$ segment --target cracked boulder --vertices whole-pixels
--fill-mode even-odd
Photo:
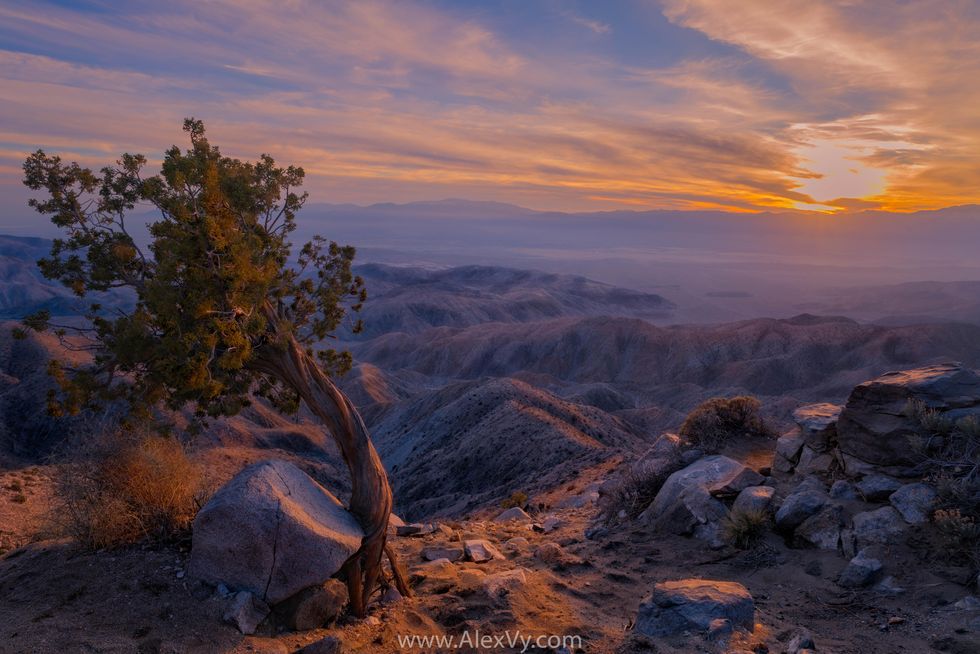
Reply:
[[[294,465],[284,461],[266,461],[249,466],[216,492],[195,519],[189,571],[193,576],[212,584],[223,584],[237,591],[247,591],[269,604],[276,604],[309,587],[321,585],[338,572],[344,562],[359,548],[363,538],[363,531],[354,518],[334,496]]]

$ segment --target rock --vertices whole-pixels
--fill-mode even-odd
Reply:
[[[822,480],[817,477],[812,475],[808,475],[802,479],[798,485],[794,488],[793,493],[800,492],[805,490],[814,491],[825,493],[827,490],[826,484]]]
[[[482,582],[483,588],[487,595],[491,597],[499,597],[514,592],[526,586],[527,582],[526,570],[522,568],[518,568],[499,572],[485,577]]]
[[[541,530],[545,533],[549,533],[558,529],[564,525],[564,522],[556,516],[548,516],[543,521],[541,525]]]
[[[980,374],[953,362],[898,372],[891,372],[857,386],[852,392],[837,422],[838,447],[844,453],[877,466],[907,466],[916,464],[913,450],[909,445],[908,438],[919,433],[918,423],[907,414],[906,408],[910,399],[921,401],[928,407],[935,410],[963,413],[980,408]]]
[[[938,496],[936,490],[924,483],[915,483],[902,486],[889,497],[889,502],[909,524],[924,524],[929,521]]]
[[[805,565],[804,570],[805,574],[815,577],[821,577],[823,573],[822,563],[818,560],[811,560]]]
[[[396,535],[401,537],[418,536],[422,536],[434,533],[440,527],[433,523],[410,523],[396,526]]]
[[[702,458],[669,476],[651,504],[640,516],[640,521],[653,525],[659,530],[681,534],[691,533],[696,525],[719,520],[728,513],[723,504],[711,497],[711,493],[733,487],[729,484],[743,484],[741,488],[747,487],[752,476],[745,476],[746,466],[720,454]],[[758,473],[751,473],[761,479]]]
[[[348,599],[347,588],[343,583],[335,579],[331,579],[321,585],[305,589],[275,607],[276,613],[290,629],[301,631],[319,628],[336,619],[341,613]]]
[[[704,452],[697,448],[687,450],[683,450],[679,455],[681,466],[687,466],[696,462],[704,456]]]
[[[901,515],[892,506],[886,506],[873,511],[862,512],[853,517],[855,539],[860,548],[870,544],[885,544],[896,543],[903,539],[907,526]]]
[[[364,533],[354,517],[346,511],[337,499],[294,465],[283,461],[265,461],[246,468],[215,493],[195,518],[189,569],[190,574],[212,584],[223,583],[230,587],[250,592],[271,605],[283,601],[305,588],[321,584],[334,575],[351,555],[359,549]]]
[[[517,522],[524,524],[529,524],[534,521],[524,510],[519,507],[512,507],[499,514],[493,521],[498,523]]]
[[[896,581],[893,576],[888,576],[875,586],[874,589],[877,593],[892,596],[899,595],[905,592],[905,589],[897,585]]]
[[[839,405],[823,403],[801,406],[793,412],[793,418],[800,428],[801,436],[808,447],[812,450],[819,453],[828,451],[836,442],[836,424],[843,407]]]
[[[495,547],[485,540],[472,539],[464,541],[464,551],[467,558],[472,561],[477,563],[489,561],[493,559],[501,559],[505,558]]]
[[[300,649],[298,654],[342,654],[346,651],[341,640],[335,636],[327,636],[319,640],[309,644]]]
[[[796,491],[787,497],[783,501],[775,515],[776,528],[786,531],[794,529],[825,506],[828,500],[827,496],[821,491],[805,489]]]
[[[863,477],[860,481],[855,484],[857,491],[864,497],[866,501],[872,502],[885,501],[888,497],[902,486],[901,482],[891,477],[881,474],[873,473]]]
[[[563,558],[564,552],[560,545],[550,542],[548,543],[544,543],[537,548],[534,553],[534,557],[546,563],[551,564],[559,563]]]
[[[976,610],[980,609],[980,599],[969,595],[962,598],[953,604],[954,609],[967,610]]]
[[[744,586],[735,582],[686,579],[655,584],[652,596],[640,605],[635,626],[636,631],[651,637],[676,635],[688,631],[707,631],[715,619],[727,619],[733,627],[752,631],[754,627],[754,603],[752,597]]]
[[[447,547],[434,546],[430,547],[424,547],[421,552],[421,557],[427,561],[433,561],[441,559],[446,559],[452,562],[461,559],[464,555],[464,551],[462,547]]]
[[[235,625],[243,635],[248,635],[254,634],[259,624],[272,612],[267,604],[248,591],[240,591],[231,599],[223,615],[225,621]]]
[[[852,559],[841,573],[837,581],[840,586],[847,588],[862,588],[872,585],[882,577],[883,565],[880,559],[880,553],[875,548],[864,548]]]
[[[722,485],[712,488],[710,492],[713,496],[720,497],[731,497],[735,496],[743,490],[749,487],[762,485],[765,481],[765,477],[750,468],[746,467],[730,480]]]
[[[404,599],[401,593],[395,586],[389,586],[383,594],[380,600],[381,604],[386,605],[391,605],[396,604]]]
[[[783,435],[777,439],[772,468],[779,472],[787,473],[792,472],[799,460],[801,450],[805,443],[802,433],[798,430]]]
[[[836,480],[830,488],[830,497],[834,499],[847,500],[852,500],[857,499],[857,494],[855,489],[852,484],[844,480]]]
[[[397,528],[405,526],[405,522],[398,516],[392,512],[389,517],[387,532],[390,534],[397,535]]]
[[[597,502],[600,494],[596,491],[590,491],[580,494],[565,498],[561,500],[554,505],[556,509],[579,508],[583,508]]]
[[[797,473],[804,474],[822,473],[829,471],[834,462],[833,456],[829,453],[822,453],[812,449],[805,444],[801,451],[799,462],[795,469]]]
[[[732,506],[732,512],[738,513],[767,511],[772,501],[775,490],[772,486],[751,486],[742,490],[736,498]]]
[[[513,537],[506,541],[505,544],[507,547],[516,550],[520,550],[529,545],[528,539],[523,537]]]
[[[843,507],[836,505],[831,505],[823,508],[816,514],[808,518],[795,529],[793,536],[793,544],[798,547],[810,547],[818,549],[835,551],[840,549],[841,530],[845,525]]]
[[[798,629],[790,638],[785,648],[786,652],[790,654],[801,654],[808,651],[814,650],[816,647],[812,634],[806,629]]]

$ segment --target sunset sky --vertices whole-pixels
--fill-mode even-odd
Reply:
[[[457,197],[508,202],[541,209],[710,209],[917,210],[980,202],[980,2],[935,1],[685,0],[438,2],[195,1],[139,2],[0,2],[0,210],[23,206],[20,166],[26,154],[39,147],[94,166],[111,161],[123,150],[158,156],[170,144],[184,142],[179,123],[185,115],[205,119],[212,140],[233,156],[254,157],[262,151],[305,168],[313,201],[368,203]]]

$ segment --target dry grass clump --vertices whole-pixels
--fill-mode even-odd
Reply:
[[[528,495],[522,491],[516,491],[508,497],[501,501],[500,506],[504,509],[514,508],[515,507],[522,508],[526,506],[528,502]]]
[[[770,523],[770,517],[768,511],[746,510],[748,511],[734,511],[724,518],[722,525],[724,538],[729,543],[739,549],[749,549],[756,545],[768,530]]]
[[[762,417],[760,411],[761,405],[758,399],[748,396],[738,396],[730,398],[712,398],[698,405],[687,416],[678,433],[681,438],[707,453],[716,453],[726,444],[737,438],[757,436],[774,437],[775,433]]]
[[[128,544],[146,539],[163,540],[173,538],[188,529],[205,497],[201,468],[188,458],[183,446],[177,439],[144,433],[118,432],[100,439],[86,448],[84,452],[73,454],[74,460],[63,465],[57,483],[59,503],[56,520],[70,535],[86,546],[97,549]]]
[[[683,466],[678,455],[665,462],[657,461],[655,465],[647,465],[639,464],[626,467],[614,485],[601,491],[598,504],[601,519],[608,523],[620,519],[621,512],[627,519],[634,519],[651,504],[669,476]]]
[[[962,514],[959,509],[941,509],[934,513],[933,520],[940,534],[943,550],[951,560],[968,563],[974,571],[980,570],[980,522],[972,516]]]

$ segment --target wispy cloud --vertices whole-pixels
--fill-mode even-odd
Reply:
[[[98,165],[124,150],[158,153],[178,139],[183,116],[200,116],[227,153],[242,157],[264,152],[305,167],[316,199],[361,202],[465,196],[563,209],[634,207],[758,209],[773,208],[925,208],[980,200],[978,158],[980,53],[970,36],[980,23],[970,6],[944,3],[942,11],[905,7],[884,19],[868,4],[746,1],[736,13],[723,1],[665,1],[670,38],[691,46],[683,49],[651,37],[646,50],[622,46],[611,36],[650,18],[643,11],[600,19],[563,9],[532,42],[487,10],[475,11],[453,3],[267,1],[128,3],[111,12],[12,2],[0,8],[0,185],[15,186],[14,171],[26,152],[40,146]]]

